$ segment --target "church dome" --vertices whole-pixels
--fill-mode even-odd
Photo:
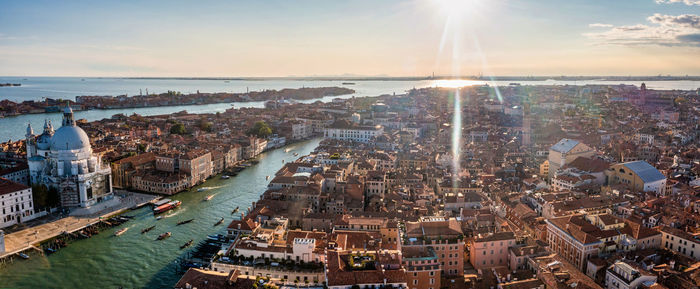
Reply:
[[[50,149],[51,139],[51,135],[44,133],[37,137],[36,142],[37,148],[41,150],[48,150]]]
[[[51,150],[67,150],[90,149],[90,143],[88,135],[82,129],[77,126],[63,126],[57,130],[51,139]]]

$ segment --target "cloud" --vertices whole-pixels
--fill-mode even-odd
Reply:
[[[700,0],[656,0],[656,3],[659,4],[664,4],[681,3],[681,2],[687,5],[700,5]]]
[[[621,45],[649,45],[672,46],[683,46],[700,47],[700,41],[698,41],[698,35],[700,35],[700,16],[691,14],[676,15],[664,15],[657,13],[645,19],[650,23],[648,24],[625,25],[619,26],[611,26],[607,31],[586,33],[584,35],[598,44]]]
[[[681,35],[677,36],[677,39],[681,41],[700,43],[700,33],[695,33],[697,34],[689,34]]]
[[[700,29],[700,16],[697,15],[687,14],[675,16],[669,15],[662,15],[657,13],[647,18],[648,21],[652,23],[659,24],[665,26],[672,26],[677,25],[694,28]]]
[[[606,28],[613,27],[613,25],[612,24],[598,23],[594,23],[587,25],[592,28]]]

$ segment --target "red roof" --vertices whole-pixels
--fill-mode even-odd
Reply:
[[[0,195],[8,194],[11,193],[23,190],[30,189],[28,186],[8,180],[4,178],[0,178]]]

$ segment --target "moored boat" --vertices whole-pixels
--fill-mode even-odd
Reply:
[[[167,238],[171,236],[172,234],[171,232],[167,232],[165,233],[164,233],[158,236],[157,240],[162,240]]]
[[[223,176],[220,178],[224,179],[228,179],[231,177],[227,175],[222,175]]]
[[[159,214],[178,207],[181,205],[181,201],[177,200],[173,201],[172,201],[165,204],[157,207],[153,209],[154,214]]]
[[[28,255],[24,253],[18,253],[17,255],[23,259],[28,259],[30,258],[29,255]]]

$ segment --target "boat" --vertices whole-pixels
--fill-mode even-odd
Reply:
[[[141,234],[144,234],[150,231],[156,227],[154,224],[153,226],[152,226],[142,229]]]
[[[208,201],[212,199],[213,197],[213,195],[209,195],[207,196],[202,200],[207,201]]]
[[[186,243],[181,246],[180,245],[180,249],[183,249],[192,245],[193,244],[193,240],[192,239],[190,240]]]
[[[17,255],[22,258],[24,259],[28,259],[30,258],[27,254],[23,253],[18,253]]]
[[[216,234],[218,235],[208,235],[207,238],[208,240],[213,241],[221,241],[225,239],[225,238],[226,237],[221,234]]]
[[[296,152],[293,153],[294,156],[298,156],[298,153]]]
[[[159,216],[155,218],[157,219],[155,220],[160,220],[164,217],[161,216]]]
[[[183,225],[191,222],[195,219],[189,219],[187,220],[181,221],[176,224],[178,225]]]
[[[217,226],[223,223],[224,221],[224,217],[222,217],[217,223],[216,222],[214,226]]]
[[[239,208],[238,206],[230,213],[233,214],[234,214],[238,212]]]
[[[163,240],[171,236],[172,235],[171,232],[168,232],[164,233],[158,236],[157,240]]]
[[[343,82],[342,85],[355,85],[355,83],[353,82]]]
[[[228,179],[231,177],[227,175],[222,175],[223,176],[220,178],[224,179]]]
[[[129,228],[124,228],[117,230],[114,234],[115,236],[119,236],[125,233],[128,229]]]
[[[291,149],[292,148],[287,148],[283,151],[286,153],[290,151]]]
[[[196,190],[199,192],[206,191],[210,189],[207,187],[203,187]]]
[[[165,199],[161,199],[153,203],[154,207],[157,207],[168,203],[172,201],[171,199],[163,198]]]
[[[169,202],[168,203],[157,207],[153,209],[154,214],[159,214],[170,210],[178,207],[181,205],[181,201],[177,200]]]
[[[270,176],[268,174],[266,177],[266,180],[269,180]]]
[[[48,254],[51,254],[57,252],[57,250],[53,248],[47,247],[49,248],[45,248],[45,252]]]

